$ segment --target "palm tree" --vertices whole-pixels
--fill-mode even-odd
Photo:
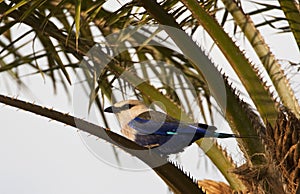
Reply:
[[[55,91],[58,79],[62,79],[64,87],[68,88],[74,71],[79,80],[87,82],[89,101],[89,109],[95,102],[107,128],[110,124],[103,112],[103,97],[112,101],[120,99],[119,95],[128,93],[150,104],[155,101],[161,102],[168,113],[175,118],[192,121],[200,114],[204,121],[213,123],[216,111],[222,112],[232,131],[243,136],[256,136],[256,138],[238,138],[238,145],[245,158],[245,164],[238,166],[218,143],[209,139],[197,141],[197,145],[202,148],[226,179],[230,186],[212,181],[200,181],[196,182],[184,173],[174,164],[154,154],[149,157],[149,152],[137,153],[131,151],[143,148],[114,133],[80,119],[16,99],[1,95],[0,99],[2,103],[21,108],[73,126],[114,143],[125,146],[125,150],[138,157],[149,165],[153,165],[153,158],[164,163],[160,166],[152,166],[154,171],[163,179],[174,192],[195,193],[203,190],[222,193],[236,191],[258,193],[295,193],[299,189],[300,143],[299,139],[300,121],[300,106],[290,82],[290,75],[285,73],[281,63],[272,52],[258,29],[263,26],[271,26],[275,32],[290,33],[299,48],[300,40],[299,5],[297,1],[278,0],[277,4],[247,2],[260,8],[247,13],[241,2],[230,0],[215,1],[211,0],[203,1],[190,0],[174,1],[159,1],[139,0],[122,3],[115,9],[107,9],[107,1],[39,1],[2,1],[0,5],[1,31],[1,61],[0,72],[6,72],[22,85],[22,79],[19,74],[19,69],[24,66],[30,67],[33,74],[39,73],[44,77],[50,77]],[[199,47],[196,37],[204,31],[210,37],[227,61],[227,67],[212,62],[206,53],[210,51]],[[259,60],[259,64],[254,64],[246,57],[246,53],[225,30],[226,25],[233,24],[233,34],[240,34],[251,46]],[[21,23],[31,28],[15,40],[11,35],[13,27]],[[27,43],[20,45],[19,41],[40,42],[40,50],[33,49],[29,54],[20,51]],[[263,23],[254,23],[250,17],[276,13],[271,11],[282,11],[285,17],[268,16]],[[238,79],[233,81],[228,71],[231,67]],[[288,61],[285,68],[293,67],[298,64]],[[31,32],[36,37],[32,40],[26,39]],[[240,93],[243,88],[248,92],[244,95]],[[109,134],[109,138],[103,134]]]

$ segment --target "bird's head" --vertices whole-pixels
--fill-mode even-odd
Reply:
[[[112,113],[116,114],[121,124],[126,124],[133,119],[139,115],[144,112],[149,111],[149,109],[143,102],[136,100],[124,100],[126,101],[121,101],[116,103],[112,106],[108,107],[103,111],[105,112]]]

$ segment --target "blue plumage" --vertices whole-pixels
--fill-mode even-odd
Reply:
[[[128,123],[128,125],[142,134],[146,134],[161,135],[165,136],[170,135],[176,135],[181,134],[190,135],[188,134],[196,135],[200,137],[204,137],[206,132],[207,132],[206,129],[208,128],[202,128],[191,124],[187,124],[178,122],[159,122],[152,120],[143,119],[139,117],[136,117]],[[150,134],[148,129],[157,129],[157,130]]]
[[[165,144],[173,139],[173,142],[168,145],[163,146],[163,148],[158,148],[162,153],[166,152],[167,153],[175,153],[183,150],[184,147],[188,146],[199,139],[205,137],[217,137],[221,138],[236,137],[236,135],[232,134],[218,133],[214,131],[215,127],[202,124],[183,123],[177,122],[160,122],[153,120],[149,120],[138,117],[136,117],[127,124],[136,131],[135,140],[139,144],[144,146],[155,145],[160,146]],[[207,129],[210,127],[211,129]]]
[[[215,137],[219,138],[240,137],[233,134],[219,133],[215,132],[216,127],[200,123],[184,123],[177,120],[164,113],[148,109],[144,104],[139,101],[133,100],[129,100],[127,101],[123,101],[105,109],[105,112],[111,112],[116,113],[121,124],[123,134],[140,145],[152,148],[162,154],[166,155],[183,151],[183,149],[199,139],[205,137]]]

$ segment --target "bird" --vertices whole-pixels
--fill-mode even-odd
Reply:
[[[228,138],[236,138],[241,137],[235,134],[219,133],[215,131],[217,127],[201,123],[192,123],[182,122],[162,112],[156,111],[145,105],[142,101],[136,100],[125,100],[116,103],[111,106],[104,109],[104,112],[113,113],[116,115],[121,127],[121,132],[124,136],[133,141],[141,146],[156,150],[163,155],[168,155],[182,152],[185,148],[201,138],[205,137]]]

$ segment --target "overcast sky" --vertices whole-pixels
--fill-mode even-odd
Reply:
[[[134,159],[131,166],[137,165],[141,169],[145,169],[139,171],[125,170],[121,170],[107,162],[102,161],[87,147],[80,134],[76,129],[48,119],[20,110],[0,104],[0,120],[1,124],[0,131],[0,194],[7,194],[21,193],[26,194],[37,194],[41,193],[50,194],[64,194],[69,193],[76,194],[87,193],[91,194],[108,193],[168,193],[168,189],[163,181],[153,172]],[[40,74],[23,79],[30,89],[18,88],[12,80],[7,75],[2,73],[0,76],[0,88],[1,94],[12,96],[18,95],[18,98],[50,107],[55,107],[55,109],[64,112],[73,112],[73,90],[70,91],[71,97],[71,101],[67,98],[61,85],[58,85],[57,95],[53,95],[53,90],[51,81],[46,78],[45,82]],[[185,169],[190,170],[197,179],[216,179],[218,174],[212,166],[207,165],[208,161],[200,151],[198,151],[196,146],[192,146],[183,153],[180,160],[185,164]],[[262,32],[267,42],[276,56],[281,59],[288,59],[299,63],[300,56],[296,45],[293,39],[287,34],[275,34],[271,32],[266,28]],[[193,154],[197,154],[203,159],[196,161],[188,161]],[[219,64],[223,62],[223,58],[216,57],[212,58]],[[102,144],[106,144],[106,149],[112,149],[109,144],[96,140]],[[225,180],[221,177],[216,180],[223,181]],[[14,30],[23,31],[21,27]],[[76,79],[71,82],[76,83]]]

